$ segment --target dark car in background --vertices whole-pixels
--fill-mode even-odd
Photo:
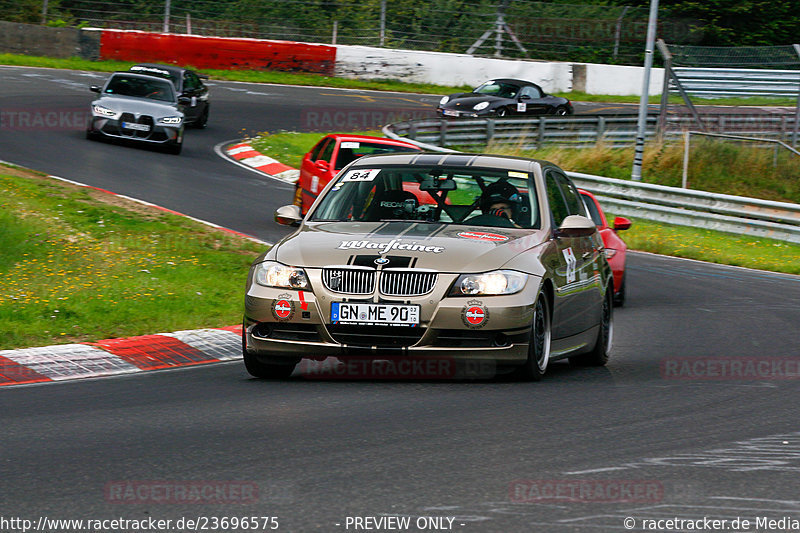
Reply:
[[[566,115],[573,114],[574,110],[568,99],[547,94],[539,85],[528,81],[504,78],[489,80],[468,93],[459,93],[442,97],[437,108],[437,113],[440,117],[449,118],[465,117],[469,118],[544,115]]]
[[[604,252],[613,273],[614,281],[614,304],[620,307],[624,305],[626,289],[626,278],[625,273],[627,245],[619,236],[617,232],[629,229],[633,223],[628,219],[619,215],[614,219],[613,225],[609,226],[606,217],[595,196],[586,190],[579,189],[588,214],[595,223],[604,243]]]
[[[402,141],[378,137],[343,134],[331,134],[322,138],[303,158],[300,171],[300,176],[296,184],[295,200],[294,204],[300,207],[302,213],[306,213],[313,203],[317,196],[342,168],[360,157],[367,155],[401,152],[418,152],[422,150],[413,144]]]
[[[147,63],[141,63],[131,67],[129,71],[137,73],[160,77],[171,81],[177,90],[178,96],[189,99],[184,107],[186,125],[198,128],[205,128],[208,120],[210,107],[209,96],[209,90],[203,81],[207,76],[179,66]]]
[[[90,118],[86,132],[86,137],[93,140],[102,138],[117,139],[162,146],[171,153],[179,154],[182,148],[185,120],[183,109],[188,102],[187,97],[179,97],[173,84],[169,79],[131,72],[116,72],[111,75],[102,87],[93,85],[89,89],[101,95],[90,104]]]

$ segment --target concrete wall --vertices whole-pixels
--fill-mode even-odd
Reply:
[[[80,57],[87,59],[97,59],[97,52],[99,48],[99,36],[83,35],[81,31],[75,28],[54,28],[43,26],[0,21],[0,52],[7,53],[42,56],[59,58]]]
[[[337,45],[335,72],[337,76],[365,79],[396,79],[404,81],[445,85],[463,85],[476,86],[489,79],[505,77],[525,79],[538,83],[547,91],[570,91],[572,87],[572,67],[571,63],[520,61],[475,57],[463,54],[448,54],[432,52],[387,49],[358,46]]]

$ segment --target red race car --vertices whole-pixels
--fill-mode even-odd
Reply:
[[[628,230],[631,226],[631,221],[624,217],[616,217],[613,222],[613,227],[609,226],[605,216],[597,200],[592,193],[579,189],[588,213],[598,228],[604,244],[606,257],[613,273],[615,291],[614,292],[614,304],[619,307],[624,305],[626,288],[625,279],[625,269],[627,245],[618,235],[617,231]]]
[[[296,185],[294,204],[300,206],[302,214],[306,213],[313,203],[317,196],[345,165],[365,155],[417,151],[422,151],[419,147],[406,142],[384,138],[358,135],[338,134],[330,134],[321,139],[304,157],[302,161],[299,178]]]

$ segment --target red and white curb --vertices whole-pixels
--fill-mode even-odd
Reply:
[[[241,325],[215,329],[200,329],[125,338],[109,339],[94,342],[0,351],[0,386],[15,385],[100,377],[212,363],[240,359],[242,355],[241,346]]]
[[[276,160],[257,151],[249,144],[245,142],[230,146],[224,149],[227,155],[240,163],[288,183],[295,183],[299,177],[299,170],[279,162]]]

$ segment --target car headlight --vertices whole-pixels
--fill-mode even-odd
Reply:
[[[473,107],[474,110],[479,111],[485,109],[489,106],[489,102],[480,102]]]
[[[456,281],[449,296],[497,295],[512,294],[521,291],[527,281],[528,275],[523,273],[509,270],[499,270],[480,274],[469,274],[461,275]]]
[[[448,103],[450,99],[450,97],[448,96],[444,96],[440,99],[439,104],[439,105],[443,105],[442,106]]]
[[[260,285],[272,287],[295,289],[307,289],[309,285],[307,277],[303,269],[291,267],[272,261],[268,261],[257,264],[255,268],[254,279]]]
[[[168,117],[163,117],[158,119],[158,123],[163,124],[172,125],[176,125],[181,123],[182,121],[182,117],[176,116],[170,116]]]
[[[111,109],[98,105],[93,105],[92,108],[94,114],[96,115],[108,117],[113,117],[117,115],[117,112]]]

